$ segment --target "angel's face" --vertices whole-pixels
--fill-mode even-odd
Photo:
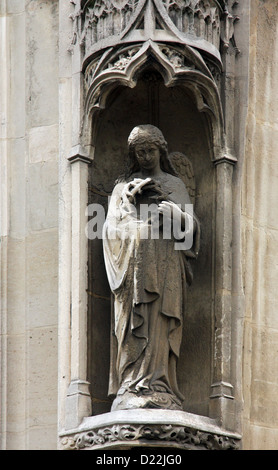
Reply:
[[[159,166],[160,166],[160,151],[159,147],[155,144],[147,142],[143,143],[135,146],[135,154],[139,164],[142,169],[149,170],[153,170]]]

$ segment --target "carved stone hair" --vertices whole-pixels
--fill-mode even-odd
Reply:
[[[128,176],[140,169],[135,153],[135,146],[143,143],[147,141],[150,143],[157,145],[160,151],[160,164],[162,170],[175,176],[178,176],[168,157],[168,145],[161,131],[156,127],[147,123],[146,125],[139,125],[134,128],[131,132],[128,139],[129,155],[129,161]]]
[[[146,138],[150,142],[154,143],[160,147],[167,151],[167,143],[161,131],[156,127],[147,123],[146,125],[139,125],[134,128],[131,132],[128,139],[128,144],[130,149],[137,145],[146,141]]]

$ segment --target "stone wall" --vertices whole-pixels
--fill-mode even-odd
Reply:
[[[1,37],[0,41],[1,55],[0,79],[1,101],[1,315],[1,385],[2,449],[43,449],[56,448],[57,420],[57,319],[58,279],[58,120],[58,1],[36,0],[5,0],[0,2]]]
[[[71,208],[65,203],[71,200],[70,165],[66,159],[71,147],[72,81],[71,56],[67,49],[72,38],[71,3],[66,0],[0,0],[0,35],[1,65],[0,69],[1,155],[0,167],[1,173],[1,250],[0,254],[1,278],[1,449],[57,449],[57,424],[64,412],[64,399],[60,399],[70,382],[67,354],[58,356],[58,302],[61,318],[70,308],[70,260],[58,270],[59,253],[70,251]],[[249,67],[247,71],[249,12],[247,6],[238,28],[241,53],[238,58],[237,82],[239,86],[236,96],[239,101],[239,120],[235,117],[236,126],[245,126],[244,105],[247,109],[245,145],[235,171],[236,204],[241,196],[241,219],[237,225],[241,230],[241,275],[238,284],[243,286],[244,302],[242,320],[244,324],[243,348],[233,352],[238,365],[238,377],[242,378],[243,409],[238,412],[242,421],[243,449],[277,449],[278,433],[278,414],[277,399],[278,377],[277,263],[278,225],[278,165],[276,161],[278,105],[277,83],[278,61],[278,6],[276,0],[251,0],[250,12]],[[59,323],[60,340],[70,349],[70,325]],[[248,100],[245,91],[249,80]],[[57,188],[60,177],[60,194]],[[238,148],[243,149],[242,141]]]
[[[242,253],[243,279],[245,294],[245,318],[243,360],[243,393],[244,397],[243,420],[243,449],[277,449],[278,435],[278,408],[277,403],[278,381],[278,298],[277,294],[278,276],[277,250],[278,242],[278,165],[277,161],[278,145],[278,103],[277,84],[278,62],[278,5],[276,0],[252,0],[250,26],[250,76],[245,158],[242,183]]]

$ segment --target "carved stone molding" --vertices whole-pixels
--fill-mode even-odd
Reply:
[[[70,48],[71,52],[77,43],[83,50],[85,60],[95,51],[122,42],[144,41],[148,39],[180,42],[197,48],[220,59],[218,52],[222,42],[225,50],[229,47],[230,42],[237,51],[234,35],[234,25],[238,18],[235,11],[239,2],[232,0],[151,0],[70,0],[75,6],[75,11],[70,15],[73,22],[73,34]]]
[[[180,426],[165,425],[157,426],[114,425],[110,428],[101,428],[95,431],[89,431],[84,433],[78,434],[72,438],[65,438],[62,442],[66,450],[72,449],[79,450],[91,448],[92,449],[105,448],[108,444],[110,448],[118,445],[135,443],[140,444],[164,444],[167,446],[177,447],[182,449],[195,450],[239,450],[239,444],[236,439],[225,436],[200,431]]]
[[[119,412],[110,413],[103,415],[103,422],[101,425],[101,417],[92,417],[84,420],[84,424],[80,426],[79,430],[73,430],[60,435],[60,445],[62,450],[90,450],[128,448],[139,446],[150,447],[169,447],[187,450],[238,450],[240,447],[240,436],[220,429],[212,421],[200,416],[193,415],[183,412],[176,412],[157,410],[140,410],[140,419],[137,410],[129,411],[128,414],[124,411],[120,417]]]
[[[168,78],[182,72],[191,71],[200,72],[208,78],[213,79],[211,72],[199,55],[195,54],[191,48],[186,48],[177,46],[160,44],[150,40],[140,45],[135,45],[123,46],[116,48],[110,48],[102,55],[96,57],[85,70],[85,88],[87,92],[91,89],[95,89],[101,81],[119,72],[118,78],[121,76],[132,82],[133,77],[131,72],[139,67],[145,60],[148,55],[152,55],[153,59],[160,63],[167,73]]]

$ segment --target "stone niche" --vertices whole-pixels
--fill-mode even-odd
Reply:
[[[161,129],[168,144],[168,150],[175,167],[175,154],[184,154],[188,168],[176,168],[187,178],[189,194],[201,226],[201,241],[198,259],[192,262],[194,281],[187,291],[187,304],[177,376],[180,389],[185,398],[182,411],[152,410],[129,410],[110,412],[112,401],[108,394],[111,345],[113,341],[113,300],[106,276],[101,239],[88,239],[87,244],[74,237],[72,273],[73,293],[72,327],[71,353],[74,358],[70,383],[66,400],[65,424],[60,431],[61,448],[76,449],[129,448],[133,446],[173,446],[185,449],[237,449],[241,440],[235,424],[234,376],[231,361],[232,339],[232,276],[231,257],[232,235],[232,173],[236,162],[227,145],[224,110],[222,53],[232,44],[235,50],[233,25],[235,21],[234,7],[239,2],[186,0],[169,4],[161,0],[78,2],[72,15],[74,33],[70,49],[73,55],[73,85],[78,102],[73,120],[73,146],[69,161],[72,165],[73,194],[88,204],[100,203],[107,213],[108,203],[115,181],[124,170],[127,156],[127,139],[132,129],[138,124],[153,124]],[[84,222],[81,209],[72,213],[74,227],[80,226],[80,220]],[[83,277],[76,275],[82,271]]]
[[[214,208],[213,204],[215,188],[214,175],[205,125],[202,116],[198,111],[190,92],[179,86],[167,88],[160,74],[150,67],[139,76],[137,84],[135,88],[120,87],[113,91],[113,95],[106,108],[99,116],[98,129],[95,142],[95,156],[89,171],[89,204],[97,202],[107,207],[108,196],[112,191],[116,178],[123,173],[127,149],[127,139],[130,132],[138,123],[158,125],[167,140],[169,153],[180,152],[186,155],[192,164],[196,189],[193,193],[196,213],[205,228],[202,232],[201,248],[198,260],[192,263],[194,274],[194,282],[188,290],[188,306],[184,323],[184,333],[178,375],[181,389],[186,398],[184,405],[186,411],[207,415],[209,406],[209,396],[211,381],[211,332],[212,328],[211,315],[211,307],[213,299],[212,284],[212,259]],[[97,413],[110,410],[111,403],[107,399],[109,368],[110,315],[111,309],[110,289],[107,280],[103,259],[102,240],[89,240],[89,330],[91,337],[90,343],[89,381],[92,385],[93,413]]]

